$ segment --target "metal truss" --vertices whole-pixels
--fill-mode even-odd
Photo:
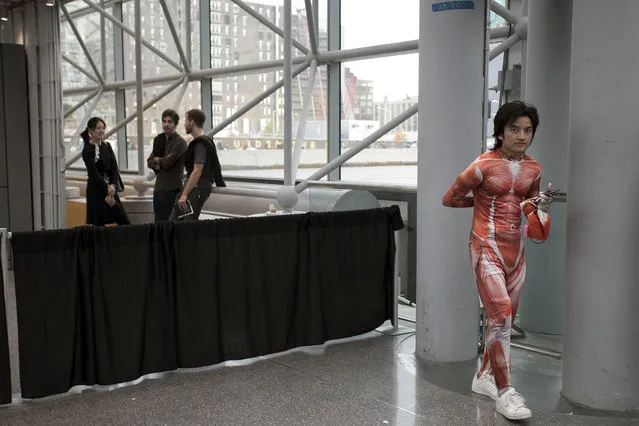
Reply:
[[[212,136],[220,132],[280,88],[284,87],[284,149],[285,183],[291,186],[295,180],[306,120],[312,101],[312,92],[318,67],[325,65],[329,71],[329,79],[338,83],[329,84],[328,96],[329,101],[329,163],[308,179],[315,180],[328,175],[330,179],[340,175],[331,174],[347,160],[417,112],[417,104],[410,108],[349,150],[347,154],[340,155],[339,131],[340,105],[339,67],[342,62],[368,59],[386,56],[410,54],[418,52],[418,40],[341,50],[339,42],[340,0],[329,0],[329,51],[321,51],[319,47],[318,18],[318,0],[305,0],[305,9],[309,35],[310,48],[291,37],[291,0],[284,0],[284,29],[279,27],[242,0],[230,0],[236,5],[262,24],[284,39],[284,59],[257,63],[195,70],[191,66],[191,49],[189,36],[186,48],[182,45],[166,1],[159,0],[169,30],[177,48],[179,64],[141,37],[140,20],[140,0],[134,0],[136,28],[132,29],[104,9],[119,2],[111,0],[101,0],[99,5],[91,0],[83,0],[88,7],[69,13],[63,1],[58,4],[89,62],[93,74],[67,56],[61,58],[80,71],[95,84],[88,86],[63,90],[64,95],[86,95],[83,99],[64,113],[65,118],[89,102],[88,114],[92,113],[100,98],[106,92],[136,87],[137,103],[136,112],[122,119],[107,133],[107,137],[117,132],[133,120],[138,118],[138,150],[143,153],[143,112],[182,85],[174,105],[177,109],[190,82],[199,80],[203,84],[214,78],[276,70],[283,70],[284,75],[282,79],[251,100],[208,132]],[[102,73],[97,68],[74,22],[74,18],[95,12],[100,13],[101,21],[108,20],[121,31],[136,38],[136,79],[131,80],[106,81],[104,74],[104,56]],[[526,18],[521,18],[502,6],[494,0],[490,0],[490,8],[516,28],[513,35],[510,28],[498,28],[490,31],[490,39],[495,40],[504,39],[499,46],[489,52],[490,61],[525,37],[527,25]],[[310,67],[310,75],[303,99],[303,110],[296,137],[295,151],[293,151],[291,88],[292,79]],[[145,47],[174,67],[175,73],[146,79],[142,78],[141,45]],[[142,101],[142,87],[171,83],[168,87],[144,105]],[[143,155],[138,155],[138,173],[143,173],[144,168]],[[81,157],[79,152],[66,162],[67,169]],[[293,46],[306,57],[292,57]],[[210,24],[207,29],[203,28],[201,36],[210,38]],[[84,120],[74,134],[79,134],[84,124]],[[122,46],[116,43],[115,49],[122,51]],[[102,38],[104,42],[104,25],[101,25]],[[304,184],[299,184],[297,190],[305,189]]]

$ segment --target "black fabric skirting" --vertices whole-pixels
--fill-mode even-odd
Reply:
[[[404,226],[397,206],[370,210],[178,223],[164,223],[107,228],[83,227],[67,230],[14,233],[12,240],[18,313],[22,397],[35,398],[64,392],[74,385],[114,384],[129,381],[148,373],[212,365],[228,360],[248,358],[369,332],[392,317],[392,304],[395,244],[394,231]]]
[[[12,402],[12,397],[10,361],[8,337],[7,324],[6,307],[4,293],[5,295],[5,285],[9,285],[3,281],[3,275],[0,269],[0,404],[7,404]]]

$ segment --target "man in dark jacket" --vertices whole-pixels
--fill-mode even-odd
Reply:
[[[212,184],[222,188],[226,186],[221,173],[221,167],[214,142],[211,138],[204,134],[203,127],[206,117],[205,113],[198,109],[193,109],[186,112],[184,123],[186,132],[195,138],[190,142],[184,157],[184,163],[187,175],[187,180],[171,216],[171,221],[184,220],[198,220],[203,206],[210,195]]]
[[[176,127],[179,121],[179,116],[174,110],[168,109],[162,113],[162,126],[163,132],[154,138],[153,149],[151,154],[147,160],[148,167],[156,172],[156,177],[153,196],[154,213],[156,222],[169,220],[173,207],[182,187],[182,181],[184,174],[184,160],[183,155],[186,151],[187,147],[185,140],[176,132]]]

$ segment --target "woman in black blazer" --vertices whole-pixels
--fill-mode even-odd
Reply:
[[[98,226],[115,223],[122,225],[131,224],[118,195],[118,190],[123,190],[116,159],[110,143],[103,141],[106,128],[105,122],[100,117],[93,117],[88,122],[87,127],[81,135],[84,142],[82,157],[87,169],[88,179],[86,190],[86,224]]]

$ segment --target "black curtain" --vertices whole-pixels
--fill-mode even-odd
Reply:
[[[202,366],[278,352],[299,346],[320,344],[328,340],[357,335],[374,329],[392,317],[392,292],[395,245],[392,233],[403,226],[397,206],[384,209],[178,223],[166,223],[105,228],[85,227],[68,230],[15,233],[12,240],[18,310],[22,397],[33,398],[64,392],[74,385],[112,384],[133,380],[147,373]]]
[[[6,312],[5,295],[5,285],[3,275],[0,268],[0,400],[0,404],[7,404],[12,402],[10,361]],[[0,261],[0,267],[2,266]]]

